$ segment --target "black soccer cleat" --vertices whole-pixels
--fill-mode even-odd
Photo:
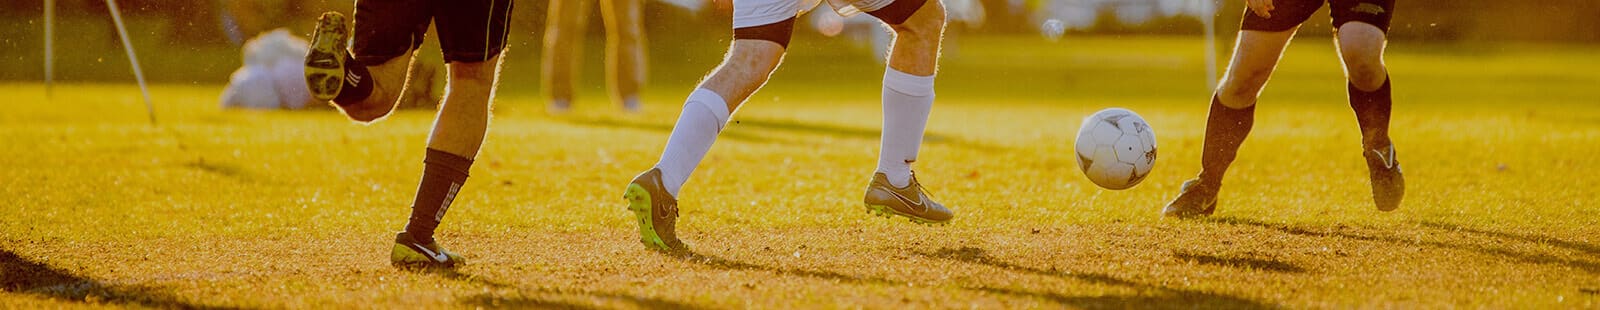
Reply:
[[[391,264],[398,267],[409,268],[453,268],[466,263],[464,258],[442,247],[436,242],[421,243],[407,232],[402,231],[397,234],[394,246],[391,253]]]
[[[1373,194],[1373,198],[1377,208],[1381,211],[1393,211],[1399,207],[1405,192],[1404,180],[1402,171],[1392,142],[1385,146],[1366,150],[1363,155],[1368,166]]]
[[[307,54],[304,59],[306,83],[313,98],[320,101],[328,101],[336,98],[346,83],[347,78],[363,78],[361,77],[347,77],[345,73],[345,57],[349,41],[350,33],[346,25],[346,17],[338,12],[325,12],[319,18]]]

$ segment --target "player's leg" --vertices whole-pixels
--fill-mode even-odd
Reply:
[[[1196,179],[1186,181],[1180,189],[1181,193],[1163,209],[1163,215],[1171,217],[1189,217],[1209,215],[1215,210],[1217,194],[1226,170],[1236,158],[1239,147],[1253,127],[1255,104],[1260,93],[1269,79],[1288,44],[1302,22],[1321,6],[1322,0],[1278,0],[1270,18],[1246,12],[1228,69],[1211,99],[1202,148],[1201,171]]]
[[[1390,211],[1398,208],[1404,194],[1404,182],[1394,146],[1388,134],[1392,101],[1388,72],[1383,59],[1383,54],[1387,43],[1386,32],[1393,7],[1393,0],[1334,0],[1331,7],[1336,33],[1336,43],[1343,61],[1348,82],[1347,89],[1351,106],[1355,113],[1362,133],[1363,154],[1369,167],[1375,204],[1381,211]]]
[[[375,121],[389,114],[394,108],[404,90],[414,52],[420,44],[431,16],[426,9],[417,9],[421,1],[383,1],[363,0],[356,3],[355,25],[353,34],[347,26],[346,16],[335,12],[324,13],[317,26],[305,61],[307,84],[314,98],[329,102],[352,120],[363,122]],[[349,46],[352,33],[354,37],[354,46]]]
[[[544,37],[541,71],[544,90],[550,100],[548,110],[557,113],[567,111],[575,98],[574,83],[578,78],[577,74],[582,63],[583,38],[585,31],[590,4],[594,0],[550,0]]]
[[[686,246],[675,236],[675,224],[678,213],[676,199],[679,191],[711,147],[716,137],[738,106],[765,83],[781,61],[792,31],[798,2],[794,0],[741,0],[734,3],[734,40],[724,60],[689,96],[670,135],[659,161],[654,167],[638,175],[629,185],[624,194],[640,228],[641,240],[647,247],[660,250],[685,250]]]
[[[639,111],[641,107],[639,95],[647,73],[647,61],[642,13],[644,0],[602,0],[602,11],[607,32],[607,48],[606,55],[607,77],[610,82],[612,100],[628,111],[633,112]]]
[[[912,173],[911,164],[916,161],[934,99],[934,82],[945,23],[945,9],[940,0],[895,0],[880,7],[864,10],[889,25],[895,34],[883,80],[882,101],[884,117],[880,140],[880,155],[875,174],[867,189],[864,200],[870,212],[904,216],[918,223],[944,223],[953,218],[952,212],[926,195]]]
[[[449,73],[446,93],[428,140],[423,174],[405,231],[400,234],[392,259],[397,263],[409,263],[407,249],[422,253],[430,245],[442,254],[432,255],[428,264],[450,266],[462,263],[461,258],[448,252],[434,242],[433,233],[466,180],[472,164],[484,140],[490,116],[489,109],[498,79],[499,59],[504,46],[511,5],[509,1],[476,0],[472,1],[435,2],[436,26]]]

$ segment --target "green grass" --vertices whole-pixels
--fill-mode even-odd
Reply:
[[[649,308],[925,307],[1038,308],[1348,308],[1353,307],[1600,308],[1600,176],[1600,65],[1594,58],[1600,47],[1536,45],[1418,46],[1396,41],[1389,58],[1395,83],[1394,131],[1410,186],[1404,206],[1385,214],[1373,208],[1336,57],[1325,38],[1301,38],[1263,96],[1256,128],[1227,179],[1218,215],[1206,221],[1158,219],[1158,210],[1197,169],[1206,99],[1197,40],[1177,38],[1074,38],[1051,45],[1032,38],[957,37],[942,69],[938,100],[917,171],[925,185],[958,213],[952,226],[928,227],[867,216],[859,199],[875,162],[880,109],[876,99],[881,69],[859,54],[803,40],[772,83],[741,110],[683,192],[680,234],[697,252],[688,256],[644,251],[621,196],[626,181],[655,161],[695,72],[652,86],[644,115],[618,115],[595,91],[570,116],[547,116],[529,84],[504,85],[487,145],[439,234],[443,243],[472,260],[455,274],[396,271],[386,261],[393,231],[404,225],[432,115],[411,110],[369,126],[351,124],[330,111],[287,112],[218,111],[219,85],[163,85],[153,89],[160,125],[147,124],[136,86],[62,84],[49,99],[38,84],[0,84],[8,102],[0,117],[0,307],[22,308],[106,305],[169,307],[546,307]],[[1078,173],[1069,149],[1081,116],[1111,105],[1132,108],[1153,123],[1161,149],[1157,167],[1143,185],[1127,191],[1100,191]]]

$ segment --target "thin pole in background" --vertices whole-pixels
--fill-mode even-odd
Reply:
[[[143,94],[144,101],[150,121],[152,125],[156,125],[156,120],[150,95],[137,58],[133,49],[130,38],[120,16],[119,10],[115,0],[106,0],[107,5],[116,27],[130,62],[137,81]]]
[[[1208,90],[1215,90],[1219,83],[1217,57],[1218,52],[1215,23],[1218,11],[1216,2],[1213,0],[1201,0],[1205,7],[1206,14],[1203,14],[1204,25],[1205,29],[1204,35],[1205,47],[1205,60]]]
[[[54,22],[54,14],[55,0],[44,0],[44,74],[46,98],[48,99],[53,97],[53,52]]]

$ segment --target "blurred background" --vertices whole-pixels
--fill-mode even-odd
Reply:
[[[1205,16],[1216,11],[1217,58],[1225,58],[1244,6],[1239,0],[945,0],[952,9],[946,57],[962,57],[969,38],[998,37],[1014,38],[1008,49],[1025,49],[1030,46],[1071,45],[1078,37],[1199,37],[1205,33]],[[240,50],[248,39],[280,27],[299,37],[308,35],[318,13],[331,10],[350,13],[354,1],[304,0],[211,1],[125,0],[119,2],[148,79],[155,83],[221,85],[245,62]],[[1500,43],[1547,43],[1592,45],[1600,42],[1600,0],[1501,1],[1400,0],[1391,35],[1398,44],[1443,47],[1441,53],[1492,53]],[[646,3],[645,12],[652,87],[683,87],[693,83],[717,62],[730,37],[728,0],[659,0]],[[103,0],[59,0],[56,5],[55,79],[59,82],[128,82],[133,79]],[[0,1],[0,81],[43,81],[43,0]],[[797,55],[855,63],[877,62],[885,34],[869,21],[845,20],[842,27],[828,24],[826,9],[803,18],[807,26],[796,30]],[[544,1],[522,1],[516,4],[508,59],[505,65],[502,93],[538,93],[539,52],[547,6]],[[590,33],[580,91],[603,95],[602,53],[604,37],[598,10],[592,10]],[[1328,37],[1326,11],[1314,16],[1301,33],[1301,37]],[[425,61],[438,59],[437,44],[430,39],[421,57]],[[787,68],[801,77],[826,70]]]

